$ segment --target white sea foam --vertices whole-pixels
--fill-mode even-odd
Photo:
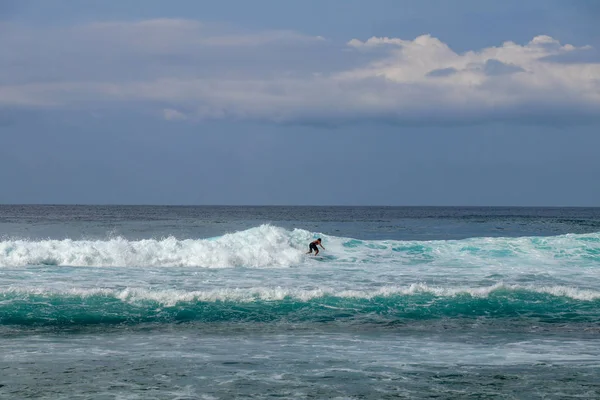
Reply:
[[[132,241],[119,237],[108,240],[44,240],[40,241],[12,240],[0,242],[0,266],[53,265],[70,266],[190,266],[219,268],[240,266],[249,267],[277,267],[295,265],[301,261],[305,242],[309,241],[310,235],[307,231],[298,230],[291,232],[274,226],[264,225],[259,227],[226,235],[212,239],[195,240],[191,239],[179,240],[173,237]]]
[[[208,268],[241,267],[263,268],[296,266],[311,260],[303,256],[308,242],[316,236],[312,233],[301,229],[290,230],[268,225],[262,226],[209,239],[191,239],[181,240],[171,237],[161,239],[129,240],[119,237],[106,240],[74,240],[70,239],[33,241],[23,240],[5,240],[0,242],[0,267],[11,267],[32,265],[85,266],[109,266],[204,267]],[[463,267],[500,266],[525,266],[550,265],[560,267],[570,262],[600,263],[600,233],[580,235],[572,234],[551,237],[485,238],[445,241],[367,241],[323,235],[327,249],[324,253],[330,261],[342,263],[397,264],[432,263],[445,266],[459,265]]]
[[[494,293],[503,291],[509,293],[519,292],[545,294],[557,297],[564,297],[580,301],[591,301],[600,300],[600,291],[579,289],[574,287],[560,286],[509,285],[501,283],[485,287],[464,288],[455,288],[435,287],[424,284],[413,284],[409,286],[387,286],[371,290],[337,290],[330,288],[319,288],[309,290],[277,287],[231,288],[200,291],[185,291],[170,289],[158,289],[152,290],[141,288],[112,289],[108,288],[76,288],[59,290],[41,287],[12,287],[0,290],[0,295],[8,295],[12,297],[31,296],[52,297],[78,297],[82,298],[97,297],[107,297],[119,299],[124,302],[133,303],[144,301],[152,301],[165,306],[173,306],[181,302],[185,303],[194,302],[223,302],[227,301],[245,303],[257,301],[281,301],[287,299],[304,302],[327,297],[333,297],[351,299],[372,299],[378,297],[409,296],[428,294],[438,297],[470,296],[476,298],[486,298]]]

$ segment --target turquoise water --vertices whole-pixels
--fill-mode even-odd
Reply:
[[[600,398],[600,209],[285,207],[142,207],[0,206],[0,398],[57,398],[172,399],[252,397],[387,398]],[[307,244],[316,237],[323,237],[322,257],[306,256]]]

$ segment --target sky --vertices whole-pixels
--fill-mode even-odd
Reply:
[[[75,204],[292,205],[600,206],[600,156],[600,2],[593,0],[533,0],[525,1],[437,0],[222,0],[215,2],[189,0],[128,0],[108,2],[99,0],[1,0],[0,13],[0,204]]]

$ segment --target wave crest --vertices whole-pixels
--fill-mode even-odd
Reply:
[[[385,287],[374,290],[337,291],[325,288],[310,290],[274,288],[224,289],[206,291],[184,292],[175,290],[119,289],[72,289],[59,291],[40,288],[13,288],[0,291],[0,325],[65,325],[167,323],[191,321],[206,323],[226,322],[263,323],[273,322],[312,323],[334,322],[339,323],[393,323],[448,318],[472,319],[488,318],[492,319],[513,318],[531,322],[600,323],[600,292],[559,286],[543,287],[508,285],[499,284],[481,288],[436,288],[421,284],[408,287]]]
[[[211,267],[215,268],[244,266],[258,268],[297,265],[302,259],[301,243],[308,241],[310,235],[307,231],[297,230],[291,232],[284,229],[266,225],[244,231],[233,233],[210,239],[193,239],[179,240],[173,237],[132,241],[119,237],[106,240],[74,240],[70,239],[33,241],[23,240],[0,241],[0,266],[52,265],[63,266],[105,266],[109,267],[120,266]]]
[[[317,235],[301,229],[288,230],[270,225],[261,226],[209,239],[194,239],[180,240],[173,237],[132,241],[121,237],[104,240],[44,240],[40,241],[14,240],[0,241],[0,267],[15,267],[31,265],[134,267],[203,267],[210,268],[239,267],[262,268],[296,266],[306,261],[304,255],[307,243]],[[524,266],[541,264],[552,265],[575,261],[598,263],[600,259],[600,233],[587,234],[572,234],[550,237],[490,238],[483,237],[460,240],[438,241],[372,241],[323,235],[327,249],[324,253],[325,260],[343,263],[385,263],[408,265],[433,263],[439,265],[501,265],[507,262]]]

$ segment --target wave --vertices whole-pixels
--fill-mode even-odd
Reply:
[[[302,259],[303,253],[299,248],[312,236],[309,232],[301,230],[290,231],[268,225],[263,226],[214,238],[179,240],[173,237],[132,241],[121,237],[104,240],[74,240],[70,239],[33,241],[25,240],[9,240],[0,242],[0,266],[54,265],[59,266],[180,266],[213,267],[271,267],[297,265]]]
[[[173,290],[152,290],[135,288],[117,289],[73,289],[60,291],[41,288],[8,288],[0,291],[0,325],[56,325],[61,326],[109,324],[170,323],[192,321],[206,323],[229,322],[260,323],[279,322],[304,323],[395,323],[446,318],[487,319],[509,318],[552,323],[600,323],[600,292],[560,286],[540,287],[498,284],[489,287],[447,289],[418,284],[407,287],[385,287],[374,290],[338,291],[323,288],[310,290],[275,288],[225,289],[187,292]]]
[[[308,242],[318,235],[302,229],[289,230],[269,225],[263,225],[258,227],[213,238],[180,240],[173,237],[158,239],[130,240],[120,237],[103,240],[48,240],[34,241],[13,239],[0,241],[0,267],[15,267],[32,265],[81,266],[106,266],[110,267],[137,266],[143,267],[156,266],[205,267],[209,268],[238,267],[262,268],[295,266],[304,263],[307,259],[304,255]],[[387,263],[410,264],[459,262],[465,264],[478,264],[506,260],[517,260],[521,265],[578,261],[587,262],[600,262],[600,233],[586,234],[571,234],[549,237],[491,238],[476,238],[446,241],[370,241],[324,235],[326,260],[347,263]]]

